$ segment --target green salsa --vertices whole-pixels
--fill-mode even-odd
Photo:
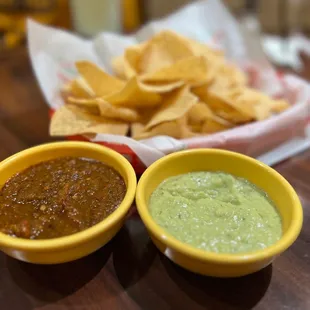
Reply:
[[[273,203],[266,193],[247,180],[224,172],[202,172],[184,174],[168,178],[157,187],[150,197],[149,206],[151,214],[155,221],[169,233],[179,240],[200,249],[220,253],[237,253],[248,252],[263,249],[273,244],[280,239],[282,232],[281,219]]]

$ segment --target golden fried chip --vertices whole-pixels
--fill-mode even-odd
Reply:
[[[131,46],[126,49],[124,55],[116,57],[112,60],[112,66],[113,70],[117,76],[123,79],[129,79],[138,74],[139,68],[139,61],[145,46],[146,46],[146,43],[142,43],[134,46]]]
[[[234,92],[231,92],[234,105],[239,111],[246,111],[247,114],[252,116],[254,120],[260,121],[266,119],[271,116],[275,112],[280,112],[281,109],[285,109],[289,106],[287,102],[280,100],[273,100],[268,96],[256,90],[244,87],[238,89]]]
[[[96,102],[99,108],[100,112],[101,115],[107,118],[111,118],[128,122],[134,122],[138,120],[139,116],[138,112],[132,109],[124,107],[117,107],[111,104],[103,99],[99,98],[95,98]]]
[[[247,109],[248,111],[252,111],[252,115],[255,120],[263,120],[271,116],[272,112],[272,99],[270,98],[266,95],[256,90],[247,88],[244,88],[242,92],[237,96],[234,98],[235,104],[238,108],[239,109],[243,109],[243,110]]]
[[[139,109],[139,120],[130,124],[130,133],[132,137],[137,136],[139,136],[142,132],[146,131],[145,128],[146,125],[157,110],[156,108],[152,108],[148,109]]]
[[[204,57],[190,57],[181,60],[172,65],[168,67],[163,68],[158,71],[153,73],[149,73],[141,76],[141,80],[144,82],[162,82],[183,81],[189,83],[203,83],[210,80],[210,72],[206,61]]]
[[[66,103],[67,102],[68,97],[72,96],[78,98],[90,98],[94,96],[94,95],[93,91],[92,91],[84,80],[83,78],[79,77],[75,79],[70,81],[63,85],[61,89],[61,94]]]
[[[185,117],[182,117],[178,119],[173,121],[164,122],[157,125],[149,129],[145,128],[147,127],[142,128],[141,123],[140,125],[136,125],[135,131],[133,135],[133,138],[139,140],[161,135],[165,136],[169,136],[178,139],[186,138],[194,136],[195,134],[191,132],[187,126],[186,119]]]
[[[139,67],[139,72],[143,74],[155,72],[165,67],[168,67],[174,64],[180,60],[193,56],[193,53],[188,43],[184,38],[169,30],[165,30],[156,35],[150,40],[145,48],[144,52],[140,58]]]
[[[144,43],[136,44],[138,45],[128,47],[125,52],[124,57],[125,58],[135,74],[138,74],[140,70],[139,66],[140,60],[143,55],[143,53],[145,50],[147,44],[145,41]]]
[[[196,137],[202,135],[198,132],[193,132],[189,126],[188,125],[182,128],[182,137],[180,138],[184,139]]]
[[[92,97],[96,95],[95,94],[84,79],[81,77],[79,77],[72,81],[71,90],[71,95],[75,97],[86,98]]]
[[[165,98],[163,103],[155,113],[147,124],[145,129],[147,130],[161,123],[175,120],[179,119],[185,115],[198,101],[197,97],[192,94],[187,86],[183,86],[183,87],[175,91],[170,94]]]
[[[133,77],[137,74],[135,71],[128,62],[126,58],[124,56],[120,56],[115,58],[112,60],[112,67],[115,74],[120,78],[126,80],[128,80]]]
[[[142,82],[138,81],[140,88],[144,90],[149,92],[162,93],[166,93],[174,90],[184,85],[184,82],[182,81],[171,82],[161,83],[148,83]]]
[[[120,122],[110,120],[101,116],[95,116],[91,114],[87,113],[82,109],[77,108],[79,107],[68,105],[64,105],[56,111],[52,118],[50,125],[50,136],[67,136],[81,134],[102,133],[106,133],[120,135],[126,135],[129,127],[128,124]]]
[[[204,133],[209,133],[207,134],[215,133],[221,131],[226,130],[233,127],[233,124],[230,123],[224,119],[214,116],[211,118],[209,118],[205,120],[201,128],[201,132]]]
[[[74,104],[87,109],[91,113],[97,110],[95,114],[99,114],[103,116],[103,117],[130,122],[137,121],[139,117],[138,112],[132,109],[123,107],[118,107],[113,105],[101,98],[79,99],[80,98],[69,97],[67,101],[71,104]],[[97,108],[95,109],[91,109],[89,108]]]
[[[118,105],[130,107],[143,108],[152,107],[158,105],[161,101],[161,96],[153,91],[149,91],[143,88],[137,78],[138,77],[134,77],[129,80],[126,84],[124,88],[117,92],[107,96],[103,97],[103,99],[110,103],[114,105]]]
[[[173,121],[169,122],[162,123],[147,131],[139,131],[141,132],[133,136],[133,138],[139,140],[161,135],[173,137],[179,139],[182,137],[181,130],[180,126],[177,121]]]
[[[199,102],[191,108],[188,114],[188,123],[191,129],[195,133],[213,133],[227,129],[233,127],[233,124],[232,124],[226,120],[219,117],[215,115],[212,111],[207,105],[207,104],[203,102]]]
[[[287,101],[283,100],[272,100],[271,106],[272,112],[277,113],[283,112],[284,111],[290,107],[290,105]]]
[[[96,115],[100,115],[100,113],[98,105],[95,98],[87,98],[87,99],[72,97],[71,96],[67,98],[66,101],[68,104],[75,105],[84,110],[88,113]]]
[[[136,71],[133,69],[126,59],[125,57],[124,60],[124,72],[125,78],[126,80],[130,80],[132,78],[137,75]]]
[[[121,56],[115,57],[112,60],[111,65],[113,70],[117,77],[119,77],[121,79],[126,79],[125,70],[124,65],[125,67],[124,61],[125,63],[124,57],[122,54]]]
[[[196,104],[189,110],[188,115],[188,123],[192,126],[197,126],[202,125],[203,122],[207,119],[211,119],[214,115],[212,111],[207,105],[207,104],[203,102],[199,102]]]
[[[144,125],[142,122],[135,122],[130,125],[131,135],[134,138],[139,137],[145,130],[144,131],[145,127],[145,123]]]
[[[214,72],[212,84],[209,88],[217,92],[221,92],[234,91],[235,89],[239,89],[239,90],[247,84],[247,77],[242,71],[237,68],[232,64],[224,63],[220,63],[222,64],[216,65],[213,68]]]
[[[67,98],[67,102],[70,104],[72,104],[79,105],[85,107],[94,106],[98,106],[97,103],[96,98],[83,98],[70,96]]]
[[[246,74],[239,69],[234,64],[225,62],[221,65],[218,68],[217,74],[220,76],[226,77],[231,82],[233,86],[245,86],[248,82]]]
[[[254,119],[253,114],[253,109],[249,106],[245,105],[241,106],[234,104],[236,102],[227,96],[221,94],[210,90],[207,87],[203,86],[201,87],[197,87],[192,89],[193,93],[209,106],[214,113],[223,118],[229,121],[237,124],[246,122]]]
[[[202,132],[202,127],[203,123],[201,124],[188,124],[189,127],[191,131],[192,132],[197,134]]]
[[[121,90],[125,86],[125,82],[121,80],[106,73],[93,63],[86,61],[80,61],[75,64],[79,73],[84,79],[89,86],[93,91],[97,97],[104,96],[114,93]]]
[[[264,120],[270,117],[272,113],[271,111],[271,107],[267,105],[263,104],[257,104],[253,106],[253,113],[255,116],[255,120],[262,121],[260,120]]]
[[[189,38],[185,38],[185,39],[190,47],[194,56],[204,56],[208,59],[214,61],[224,61],[224,52],[218,49],[215,49],[210,47],[206,44],[200,42]]]

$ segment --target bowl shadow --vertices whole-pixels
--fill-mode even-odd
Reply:
[[[6,259],[6,264],[9,272],[13,280],[19,288],[35,299],[35,303],[44,304],[57,301],[67,296],[72,294],[81,288],[96,276],[104,266],[108,260],[112,251],[112,246],[113,240],[95,252],[83,258],[71,262],[52,265],[40,265],[23,262],[7,256]]]
[[[113,250],[113,264],[116,275],[120,283],[125,290],[138,282],[148,271],[152,266],[153,261],[158,254],[158,251],[151,241],[147,233],[143,224],[138,216],[127,221],[126,224],[119,233],[115,239],[115,242]]]
[[[162,254],[159,255],[164,268],[171,278],[184,294],[186,294],[194,301],[204,307],[208,306],[211,309],[251,309],[261,300],[268,288],[272,277],[272,264],[257,272],[246,276],[235,278],[218,278],[199,275],[186,270],[172,262]]]

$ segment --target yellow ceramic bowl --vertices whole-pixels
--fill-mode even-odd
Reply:
[[[124,179],[127,186],[127,191],[123,201],[115,211],[105,219],[92,227],[75,234],[59,238],[43,240],[29,240],[20,238],[16,238],[0,233],[0,249],[7,254],[17,259],[32,263],[49,264],[59,263],[71,261],[87,255],[95,251],[107,243],[119,230],[122,226],[128,211],[134,199],[136,187],[136,175],[130,163],[121,155],[114,151],[102,146],[86,142],[56,142],[42,145],[25,150],[10,157],[0,163],[0,188],[13,175],[25,169],[30,166],[40,162],[64,156],[84,157],[91,158],[101,161],[112,167],[118,171]]]
[[[276,171],[264,164],[252,158],[236,153],[215,149],[198,149],[175,153],[162,158],[149,167],[142,176],[138,184],[136,196],[136,200],[138,211],[153,241],[160,251],[175,263],[187,269],[200,274],[218,277],[234,277],[249,274],[259,270],[270,264],[275,257],[284,251],[295,241],[301,230],[303,217],[301,204],[297,195],[289,183]],[[282,218],[283,236],[277,243],[265,249],[253,252],[241,254],[220,254],[197,249],[178,240],[171,236],[152,219],[148,209],[148,203],[150,196],[157,186],[168,177],[191,172],[193,171],[222,171],[245,178],[267,192],[275,204]]]

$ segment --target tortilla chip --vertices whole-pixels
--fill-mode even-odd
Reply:
[[[228,121],[232,122],[236,124],[240,124],[251,121],[255,119],[255,113],[253,112],[253,108],[246,104],[237,103],[237,101],[234,101],[228,97],[225,97],[215,93],[209,91],[209,100],[206,101],[210,107],[214,112],[214,113]]]
[[[97,97],[106,96],[113,93],[120,91],[124,86],[125,82],[121,80],[106,73],[93,63],[86,61],[80,61],[76,63],[77,69],[80,75],[81,75]]]
[[[146,43],[142,43],[134,46],[131,46],[126,49],[124,55],[119,56],[112,59],[112,67],[115,74],[122,79],[126,79],[127,80],[133,77],[138,74],[139,68],[139,60],[144,48],[146,45]]]
[[[140,127],[136,127],[136,131],[134,135],[133,134],[133,138],[138,140],[145,139],[156,136],[169,136],[178,139],[186,138],[192,136],[192,134],[188,128],[186,122],[186,117],[182,117],[178,119],[173,121],[164,122],[157,125],[150,129]]]
[[[74,104],[87,109],[91,113],[96,111],[98,115],[99,114],[107,118],[111,118],[128,122],[138,121],[139,116],[138,112],[132,109],[121,107],[117,107],[113,105],[101,98],[81,99],[72,97],[68,97],[68,101],[70,104]]]
[[[180,60],[193,56],[191,49],[188,43],[184,38],[169,30],[165,30],[154,36],[148,43],[143,54],[140,58],[139,67],[139,72],[143,74],[155,72],[165,67],[168,67],[174,64]]]
[[[140,88],[144,90],[149,92],[153,92],[161,94],[162,93],[166,93],[174,90],[184,85],[184,82],[182,81],[175,81],[177,82],[161,83],[151,83],[139,82],[139,84]]]
[[[246,74],[244,73],[234,65],[226,62],[222,62],[224,63],[219,64],[214,67],[215,72],[214,74],[213,89],[220,88],[227,90],[239,87],[245,87],[248,82]]]
[[[220,61],[224,61],[224,52],[218,49],[212,48],[206,44],[195,40],[190,38],[185,38],[185,39],[190,47],[194,56],[204,56],[209,59]]]
[[[97,103],[96,98],[82,98],[70,96],[67,98],[67,102],[70,104],[74,104],[79,105],[85,107],[93,106],[97,106]]]
[[[254,120],[258,120],[259,121],[264,120],[271,116],[275,112],[278,110],[285,109],[289,106],[287,102],[279,100],[274,100],[259,91],[245,87],[242,87],[230,92],[230,95],[233,101],[233,105],[237,110],[246,112],[247,114],[252,116]]]
[[[140,70],[139,66],[140,60],[146,47],[147,43],[145,41],[144,43],[136,44],[138,45],[128,47],[125,51],[124,58],[126,59],[128,63],[131,67],[135,74],[138,74]]]
[[[175,137],[173,138],[179,139],[182,137],[180,127],[177,121],[170,121],[172,122],[167,122],[160,124],[153,128],[148,131],[139,131],[141,132],[133,136],[133,138],[137,140],[146,139],[152,137],[161,135],[166,136]]]
[[[284,111],[290,107],[290,105],[287,101],[283,100],[272,100],[271,106],[272,112],[276,113],[280,113]]]
[[[112,66],[113,70],[118,77],[125,80],[128,80],[137,74],[135,71],[128,62],[126,58],[124,56],[120,56],[115,58],[112,60]]]
[[[219,117],[214,116],[214,117],[206,119],[203,124],[201,128],[201,132],[204,133],[209,133],[207,134],[215,133],[221,131],[226,130],[233,127],[233,124],[230,123],[224,119],[222,119]]]
[[[253,107],[253,113],[255,116],[255,120],[262,121],[260,120],[264,120],[270,117],[271,115],[271,107],[263,104],[258,104],[254,106]]]
[[[207,87],[203,86],[192,89],[192,92],[210,107],[213,112],[219,116],[229,121],[237,124],[246,122],[254,119],[253,114],[253,110],[250,106],[244,105],[240,106],[235,103],[228,95],[223,95],[216,92],[209,90]]]
[[[248,109],[248,110],[252,109],[252,114],[254,119],[259,120],[263,120],[271,116],[272,112],[272,99],[266,95],[256,90],[247,88],[244,88],[242,92],[234,99],[235,101],[235,105],[240,109]]]
[[[124,66],[125,66],[124,61],[125,61],[123,56],[113,57],[111,64],[113,70],[117,77],[121,78],[119,79],[124,79],[126,78]]]
[[[149,73],[141,76],[141,80],[144,82],[166,82],[183,81],[189,83],[198,83],[196,82],[202,83],[208,81],[210,77],[207,63],[203,57],[188,57],[190,58],[183,59],[168,67],[163,68],[158,71],[153,73]]]
[[[203,102],[199,102],[191,108],[188,114],[188,123],[191,129],[195,133],[213,133],[227,129],[233,127],[233,124],[224,119],[221,118],[215,115],[212,111],[207,105],[207,104]]]
[[[152,107],[158,105],[161,101],[161,96],[154,92],[148,91],[143,88],[137,78],[138,77],[134,77],[127,82],[124,88],[117,92],[108,96],[103,97],[104,100],[114,105],[126,106],[127,107],[145,108]]]
[[[184,139],[191,138],[199,136],[201,136],[201,133],[199,132],[193,132],[189,126],[185,126],[187,127],[182,128],[182,137],[180,138]]]
[[[138,138],[145,130],[144,131],[145,127],[145,124],[144,124],[140,122],[135,122],[137,123],[133,123],[130,125],[131,135],[135,140],[137,136]]]
[[[196,104],[189,110],[188,115],[188,122],[191,126],[195,126],[202,125],[203,122],[207,119],[209,119],[213,117],[214,115],[212,111],[207,105],[207,104],[203,102],[199,102]]]
[[[179,119],[185,115],[198,101],[197,97],[192,94],[187,86],[183,86],[183,87],[175,91],[170,94],[165,98],[163,103],[155,113],[147,124],[145,129],[147,130],[161,123],[172,121]]]
[[[95,94],[84,79],[81,77],[77,77],[76,79],[72,81],[71,90],[72,97],[73,96],[83,98],[87,98],[95,96]]]
[[[68,97],[66,101],[68,104],[75,105],[84,110],[88,113],[95,115],[100,115],[100,113],[98,105],[95,98],[87,98],[87,99],[71,97],[72,96]]]
[[[138,112],[132,109],[124,107],[117,107],[104,100],[100,98],[97,98],[96,101],[100,111],[100,113],[103,117],[117,119],[115,120],[120,120],[128,122],[134,122],[138,120],[139,116]]]
[[[124,59],[124,70],[125,78],[126,80],[130,80],[132,78],[137,75],[136,71],[134,70],[125,58]]]
[[[128,124],[120,122],[110,120],[100,116],[95,116],[85,112],[84,110],[74,106],[68,105],[64,105],[55,112],[52,118],[50,125],[50,136],[67,136],[81,134],[102,133],[106,133],[120,135],[126,135],[129,127]]]
[[[63,85],[61,89],[61,94],[65,102],[67,102],[67,98],[71,96],[78,98],[90,98],[94,96],[94,94],[85,81],[80,77],[70,81]]]

